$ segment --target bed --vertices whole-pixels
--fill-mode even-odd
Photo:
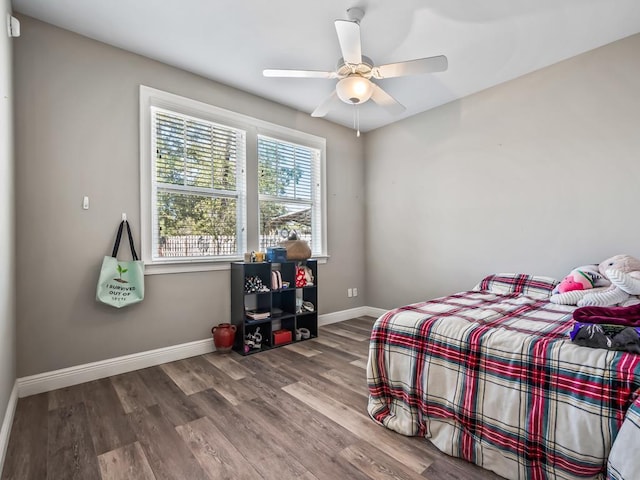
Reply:
[[[640,462],[635,460],[640,444],[640,355],[578,346],[570,341],[568,335],[573,326],[572,313],[575,307],[550,303],[548,298],[557,281],[551,278],[518,274],[496,274],[483,279],[473,290],[391,310],[377,319],[372,330],[367,371],[369,394],[368,413],[376,422],[401,434],[425,437],[444,453],[465,459],[509,479],[529,479],[640,478]]]

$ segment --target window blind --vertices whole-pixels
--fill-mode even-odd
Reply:
[[[152,112],[152,137],[155,153],[153,176],[154,198],[153,227],[154,232],[152,241],[155,259],[168,259],[238,257],[245,248],[245,171],[245,133],[241,130],[153,107]]]
[[[313,247],[321,248],[319,238],[321,226],[320,201],[320,154],[319,150],[302,145],[286,142],[275,138],[258,135],[258,161],[259,175],[258,179],[260,215],[260,249],[275,245],[294,231],[300,238],[308,241],[314,253],[321,253]]]

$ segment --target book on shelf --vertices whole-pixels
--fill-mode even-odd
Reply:
[[[270,311],[265,311],[249,310],[246,312],[246,316],[254,320],[262,320],[266,319],[270,317]]]

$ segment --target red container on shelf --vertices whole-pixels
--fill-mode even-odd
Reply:
[[[280,329],[273,332],[274,341],[274,345],[280,345],[291,342],[292,340],[292,332],[289,330],[284,329]]]

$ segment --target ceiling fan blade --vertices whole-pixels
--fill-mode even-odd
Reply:
[[[341,20],[335,20],[335,26],[342,54],[343,60],[347,63],[356,65],[362,62],[360,27],[359,23],[353,21]]]
[[[405,111],[407,109],[379,86],[374,84],[373,94],[372,94],[371,98],[377,105],[381,106],[386,109],[393,114],[399,114]]]
[[[379,79],[419,74],[441,72],[447,70],[448,66],[447,56],[441,55],[437,56],[383,65],[373,68],[373,77]]]
[[[312,117],[324,117],[328,112],[332,105],[338,101],[337,92],[334,90],[330,95],[323,100],[320,104],[311,114]]]
[[[335,72],[300,70],[269,69],[265,69],[263,72],[263,76],[268,77],[276,77],[299,78],[321,78],[330,79],[337,78],[337,73]]]

